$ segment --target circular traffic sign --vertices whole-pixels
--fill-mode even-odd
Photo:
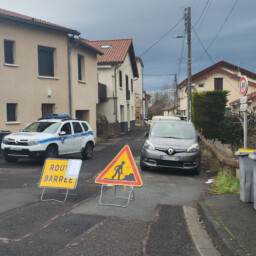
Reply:
[[[241,94],[245,96],[247,94],[248,88],[248,80],[246,76],[242,76],[244,77],[241,77],[240,82],[240,90]]]

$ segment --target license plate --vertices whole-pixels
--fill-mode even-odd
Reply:
[[[163,157],[163,154],[160,158],[162,159],[160,160],[174,161],[179,161],[180,159],[180,157],[178,156],[172,156],[164,155]]]
[[[11,147],[8,149],[12,150],[17,151],[22,151],[22,148],[18,147]]]

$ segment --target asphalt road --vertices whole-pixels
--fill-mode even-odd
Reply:
[[[102,171],[125,145],[129,145],[138,167],[140,151],[144,141],[143,133],[148,129],[144,127],[120,136],[100,142],[96,145],[93,160],[83,161],[78,184],[79,197],[70,195],[65,203],[45,202],[40,202],[41,190],[38,186],[43,165],[35,161],[20,161],[16,164],[6,165],[0,156],[0,255],[114,255],[199,255],[189,234],[182,207],[187,206],[194,207],[196,202],[205,192],[205,182],[206,176],[203,172],[198,176],[176,170],[164,170],[140,172],[144,187],[134,189],[135,200],[131,201],[127,208],[99,205],[100,185],[94,183],[95,176]],[[112,187],[103,192],[103,197],[106,202],[115,199]],[[50,198],[64,198],[58,191],[48,190],[46,196]],[[129,193],[129,188],[125,191],[122,187],[117,193]],[[80,158],[78,154],[64,158]]]

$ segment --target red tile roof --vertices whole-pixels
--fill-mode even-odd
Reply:
[[[247,95],[247,101],[252,100],[256,98],[256,92],[253,92]],[[240,99],[237,99],[237,100],[230,102],[229,105],[233,105],[233,104],[241,102],[240,101]]]
[[[28,24],[40,26],[45,28],[58,30],[67,33],[72,33],[70,34],[80,35],[80,31],[79,33],[78,31],[49,22],[38,19],[24,15],[6,10],[0,8],[0,19],[7,19]]]
[[[135,53],[134,50],[132,39],[125,39],[105,40],[101,40],[91,41],[84,39],[80,38],[81,40],[85,40],[86,43],[92,46],[105,54],[101,56],[98,55],[98,64],[116,64],[123,63],[127,55],[128,54],[129,54],[133,71],[134,75],[134,77],[139,77],[138,72]]]
[[[105,40],[91,41],[87,41],[90,45],[99,50],[103,52],[105,54],[102,56],[98,56],[98,62],[101,63],[122,63],[125,59],[125,58],[128,53],[130,46],[131,48],[132,43],[132,39],[119,39],[115,40]],[[108,49],[107,46],[111,46]]]
[[[229,75],[233,78],[237,80],[240,80],[240,77],[229,72],[222,68],[226,68],[230,70],[238,72],[239,71],[240,71],[242,75],[246,75],[249,78],[256,80],[256,74],[232,64],[222,60],[221,61],[197,73],[193,75],[192,76],[192,82],[196,82],[199,80],[203,79],[211,74],[218,72],[223,73],[225,73]],[[184,86],[187,82],[187,79],[184,79],[178,86],[179,88]],[[249,82],[250,85],[255,86],[256,86],[256,84],[251,82]]]

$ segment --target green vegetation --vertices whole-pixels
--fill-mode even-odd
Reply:
[[[206,91],[204,92],[197,92],[192,94],[192,119],[197,129],[201,131],[205,138],[213,139],[218,138],[219,130],[220,123],[223,121],[224,117],[227,100],[228,91]]]
[[[211,189],[212,192],[219,194],[228,194],[226,193],[235,194],[239,194],[240,192],[240,184],[238,179],[229,175],[228,175],[223,172],[219,172],[217,176],[217,177],[214,178],[215,182],[214,184],[214,188]]]

